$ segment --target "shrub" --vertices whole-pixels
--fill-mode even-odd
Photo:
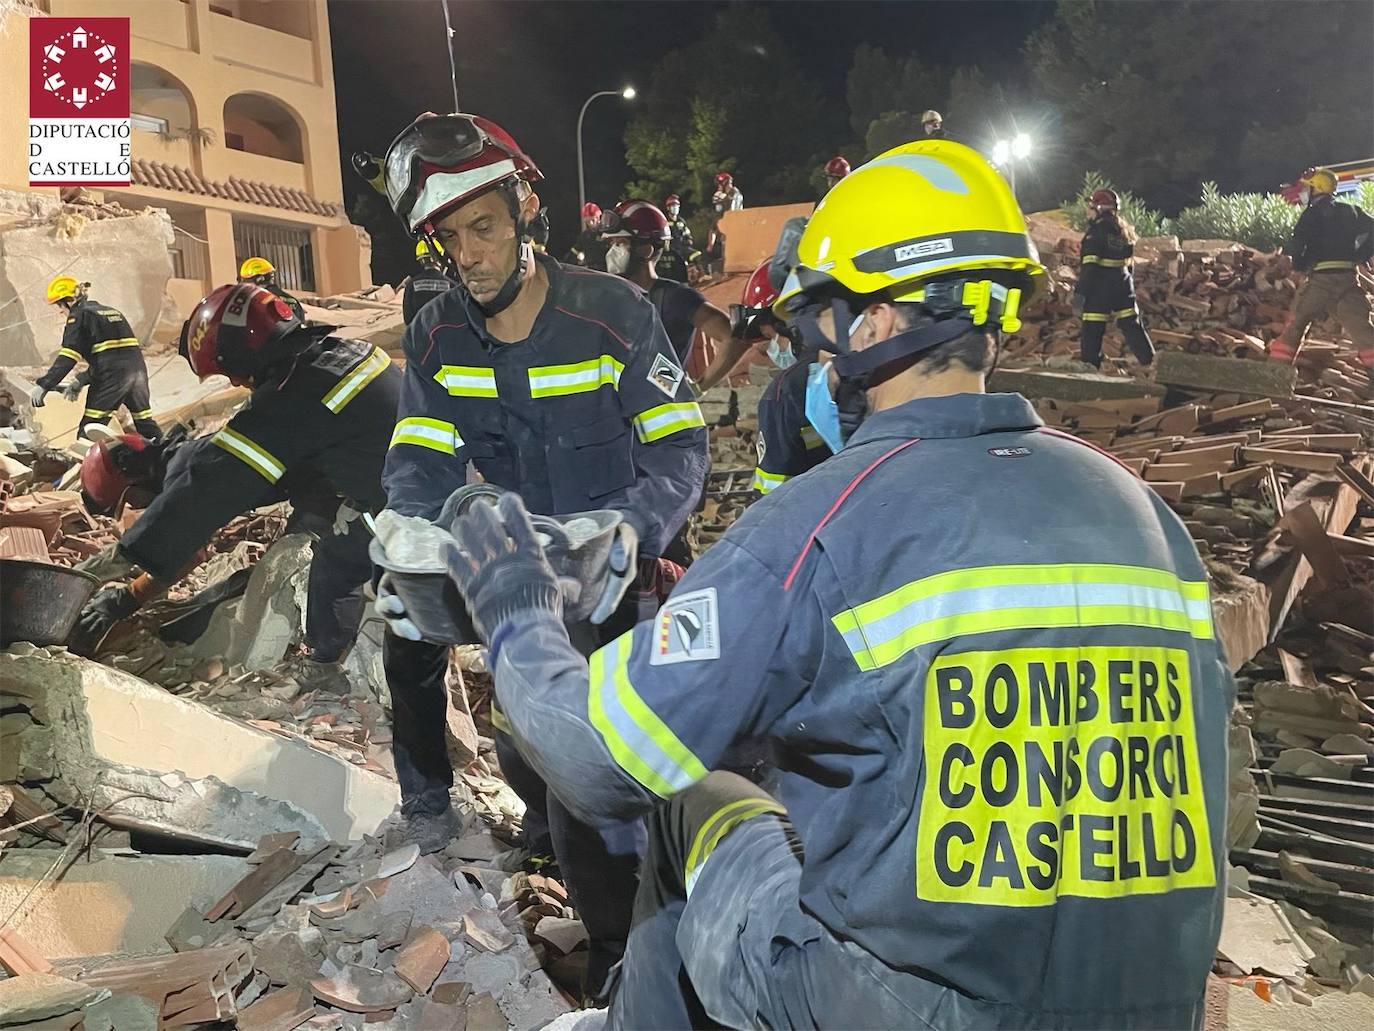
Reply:
[[[1175,219],[1169,220],[1170,230],[1181,239],[1217,239],[1232,240],[1262,251],[1273,251],[1287,243],[1301,211],[1300,207],[1289,203],[1277,194],[1258,194],[1254,193],[1222,194],[1215,182],[1204,183],[1200,204],[1182,210]]]

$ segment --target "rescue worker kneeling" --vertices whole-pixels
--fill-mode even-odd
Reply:
[[[94,446],[83,461],[82,484],[89,504],[109,512],[125,500],[147,507],[119,541],[81,566],[106,581],[122,579],[136,567],[144,571],[130,586],[112,586],[100,591],[81,614],[72,646],[89,654],[112,626],[181,578],[213,534],[236,515],[289,496],[296,509],[288,528],[314,532],[305,639],[315,665],[303,672],[322,681],[353,640],[362,617],[362,588],[372,576],[366,521],[384,505],[381,475],[403,376],[384,353],[370,344],[330,336],[331,327],[304,328],[285,303],[254,283],[223,286],[202,300],[182,329],[181,352],[201,379],[220,373],[253,390],[248,402],[214,436],[162,446],[131,436]]]
[[[1054,1028],[1197,1028],[1219,930],[1225,881],[1226,723],[1235,688],[1214,634],[1205,570],[1182,522],[1133,473],[1089,445],[1046,429],[1023,396],[983,393],[1000,334],[1018,328],[1017,307],[1044,276],[1009,188],[974,150],[946,141],[916,141],[883,154],[838,184],[812,218],[778,305],[815,342],[836,350],[834,394],[818,380],[816,424],[843,445],[834,457],[761,498],[690,570],[658,614],[584,660],[567,641],[555,582],[517,498],[477,507],[456,524],[449,569],[489,645],[496,692],[521,752],[574,812],[591,821],[649,815],[649,854],[608,1026]],[[780,749],[779,800],[715,767],[732,741],[767,737]],[[1142,962],[1153,988],[1140,992]]]

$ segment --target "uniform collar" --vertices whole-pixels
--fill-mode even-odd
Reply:
[[[871,416],[864,421],[846,446],[853,446],[880,439],[941,438],[958,438],[1005,431],[1034,429],[1044,425],[1028,400],[1016,393],[960,394],[916,399]]]

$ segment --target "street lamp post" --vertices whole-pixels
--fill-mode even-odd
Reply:
[[[579,190],[579,212],[586,202],[586,194],[583,155],[583,124],[586,112],[589,106],[595,99],[605,96],[620,96],[628,101],[634,99],[636,92],[633,86],[627,86],[620,90],[608,90],[596,92],[589,96],[582,106],[578,117],[577,128],[577,159]]]

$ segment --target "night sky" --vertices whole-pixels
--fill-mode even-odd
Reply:
[[[450,0],[461,109],[493,118],[513,134],[546,175],[538,191],[553,221],[552,251],[562,253],[576,231],[577,193],[575,138],[577,115],[584,100],[594,91],[648,83],[648,72],[665,53],[701,35],[726,3],[715,0],[649,2],[532,2],[528,0]],[[329,0],[340,141],[349,211],[374,232],[376,278],[394,282],[410,270],[402,260],[403,238],[382,225],[376,204],[356,209],[359,182],[346,164],[351,151],[365,148],[380,156],[390,139],[419,112],[453,109],[441,4],[436,0]],[[1054,3],[1037,0],[888,3],[778,0],[765,5],[777,33],[787,41],[810,76],[841,98],[855,47],[864,41],[947,66],[977,63],[994,77],[999,62],[1014,60],[1028,32],[1053,16]],[[610,96],[593,102],[586,117],[584,142],[588,197],[613,202],[630,173],[623,160],[623,133],[634,103]]]

